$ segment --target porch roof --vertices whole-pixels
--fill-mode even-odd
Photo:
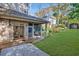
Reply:
[[[35,17],[35,16],[28,15],[24,13],[22,13],[18,11],[13,10],[4,8],[2,7],[0,7],[0,18],[12,19],[15,20],[24,21],[31,22],[44,23],[48,23],[48,21],[42,18]]]

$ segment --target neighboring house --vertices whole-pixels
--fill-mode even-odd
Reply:
[[[42,24],[46,24],[49,22],[45,20],[44,19],[35,17],[30,15],[28,15],[28,9],[29,7],[28,6],[30,5],[26,4],[22,4],[24,3],[18,4],[20,3],[16,4],[18,3],[4,3],[0,4],[0,41],[3,40],[15,40],[21,38],[26,39],[24,40],[29,40],[31,38],[41,37],[39,38],[44,37],[42,33]]]
[[[57,25],[56,20],[56,18],[52,16],[44,16],[43,18],[49,21],[48,26],[48,28],[52,28],[52,27]]]

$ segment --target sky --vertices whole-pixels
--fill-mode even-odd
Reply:
[[[43,8],[46,8],[50,6],[52,4],[50,3],[32,3],[29,11],[30,14],[35,16],[35,13]],[[55,6],[55,3],[54,4]]]

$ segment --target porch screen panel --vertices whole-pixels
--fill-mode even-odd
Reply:
[[[36,36],[40,36],[41,34],[41,26],[39,24],[35,24],[34,27],[34,35]]]

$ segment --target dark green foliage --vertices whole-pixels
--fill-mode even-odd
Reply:
[[[71,12],[69,13],[69,17],[73,19],[76,18],[74,19],[79,19],[79,4],[77,3],[72,3],[74,4],[70,4],[72,8],[71,7]]]

